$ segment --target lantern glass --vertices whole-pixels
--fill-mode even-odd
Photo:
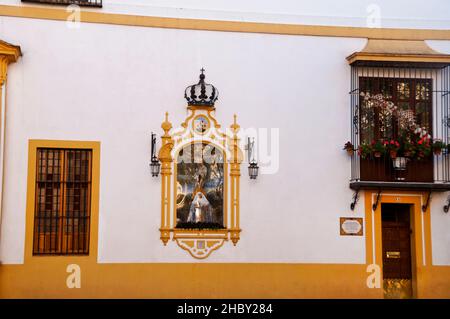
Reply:
[[[157,177],[159,174],[160,170],[160,166],[161,166],[158,160],[153,158],[150,164],[151,171],[152,177]]]
[[[248,167],[250,179],[256,179],[258,175],[258,171],[259,167],[258,167],[257,163],[253,162]]]

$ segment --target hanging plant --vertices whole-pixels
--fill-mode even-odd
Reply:
[[[353,156],[355,149],[354,150],[354,145],[349,141],[346,143],[345,144],[343,150],[346,150],[348,154],[348,155]]]
[[[446,149],[446,144],[441,141],[443,140],[437,139],[433,141],[432,147],[433,153],[436,155],[441,155],[443,149]]]

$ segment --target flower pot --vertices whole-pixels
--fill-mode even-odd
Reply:
[[[399,157],[401,156],[392,159],[393,166],[395,170],[406,170],[406,167],[409,159],[406,157]]]
[[[380,158],[381,156],[381,152],[377,151],[376,150],[373,154],[375,158]]]
[[[354,152],[354,150],[350,148],[347,148],[346,150],[348,155],[351,156],[353,156]]]
[[[394,159],[397,157],[397,151],[391,150],[390,152],[390,156],[393,160]]]
[[[441,149],[436,149],[433,151],[436,156],[437,156],[441,155],[442,151]]]

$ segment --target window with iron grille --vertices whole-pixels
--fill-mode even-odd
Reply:
[[[36,184],[33,247],[33,255],[89,255],[89,242],[91,207],[91,186],[92,150],[82,149],[37,148]]]
[[[408,139],[403,136],[406,127],[405,123],[409,121],[414,122],[414,127],[421,128],[418,134],[425,132],[429,136],[431,141],[441,141],[446,145],[450,143],[450,65],[437,63],[410,63],[368,62],[361,61],[351,64],[351,143],[356,151],[361,150],[361,145],[369,145],[377,142],[396,141],[403,142]],[[389,154],[377,158],[373,153],[364,157],[357,152],[351,159],[351,183],[367,182],[393,182],[422,183],[450,183],[450,148],[444,147],[441,154],[428,153],[421,157],[409,156],[406,167],[398,170]],[[388,112],[389,107],[395,107],[396,112]],[[408,156],[404,148],[402,156]],[[378,107],[381,103],[385,107]],[[368,94],[371,98],[367,99]]]
[[[69,5],[73,4],[81,6],[100,7],[102,7],[102,0],[22,0],[22,2],[37,3],[45,4],[60,5]]]

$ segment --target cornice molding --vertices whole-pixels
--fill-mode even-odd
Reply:
[[[362,38],[383,39],[414,40],[450,40],[450,30],[414,29],[352,27],[290,24],[266,23],[196,19],[176,18],[145,16],[121,14],[82,10],[80,16],[81,22],[92,23],[120,25],[178,29],[235,32],[292,35],[317,36]],[[67,12],[63,9],[29,6],[24,6],[0,5],[0,16],[4,16],[39,19],[56,20],[65,21],[73,13]]]
[[[366,45],[362,51],[356,52],[347,57],[348,64],[352,64],[361,61],[395,62],[431,63],[444,65],[446,64],[450,64],[450,55],[441,53],[436,51],[431,48],[423,41],[399,40],[389,40],[369,39]]]
[[[17,61],[17,60],[21,55],[21,50],[19,46],[13,45],[1,40],[0,41],[0,85],[1,85],[6,81],[7,75],[7,68],[8,64],[12,63]]]

